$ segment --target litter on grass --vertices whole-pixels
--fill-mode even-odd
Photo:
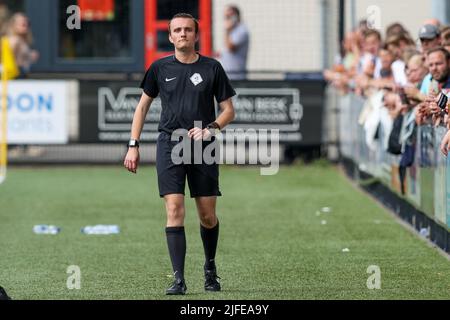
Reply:
[[[61,229],[62,228],[52,225],[47,225],[44,224],[40,225],[35,225],[33,228],[33,232],[36,234],[46,234],[55,235],[59,233]]]
[[[421,236],[425,238],[428,238],[429,236],[429,232],[428,228],[421,228],[419,233],[420,233]]]
[[[87,226],[82,228],[81,231],[83,234],[87,234],[92,235],[92,234],[99,235],[116,234],[120,233],[120,230],[119,226],[115,225],[96,225],[92,226]]]

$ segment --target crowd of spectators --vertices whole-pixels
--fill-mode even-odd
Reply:
[[[422,125],[445,126],[447,130],[441,144],[441,150],[446,156],[450,148],[450,120],[447,96],[450,96],[450,26],[443,25],[436,19],[425,20],[416,34],[412,35],[401,23],[394,23],[388,26],[383,34],[378,30],[368,28],[366,21],[361,21],[357,28],[346,34],[342,44],[339,58],[332,68],[324,71],[324,78],[342,94],[352,93],[370,99],[375,96],[380,97],[379,102],[384,112],[389,114],[390,122],[386,150],[393,154],[401,155],[400,169],[410,166],[414,160],[417,127]],[[365,116],[363,123],[370,115],[370,110],[361,110],[361,114]],[[374,108],[373,104],[368,107]]]

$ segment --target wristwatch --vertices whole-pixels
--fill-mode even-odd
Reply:
[[[215,122],[213,122],[207,125],[207,129],[211,132],[212,135],[216,135],[216,134],[220,133],[220,126]]]
[[[131,139],[131,141],[130,139],[127,145],[130,148],[139,148],[139,141],[135,139]]]

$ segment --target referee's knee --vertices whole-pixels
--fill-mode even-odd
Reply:
[[[204,214],[200,214],[200,221],[202,226],[209,229],[215,227],[217,223],[217,218],[215,213],[213,211],[212,213]]]
[[[183,205],[176,203],[167,203],[166,206],[167,219],[168,225],[173,226],[180,226],[184,224],[185,209]]]

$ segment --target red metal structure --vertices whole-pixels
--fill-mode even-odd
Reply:
[[[171,54],[171,51],[162,51],[158,46],[157,35],[159,31],[166,31],[168,26],[168,20],[157,20],[157,10],[158,0],[145,0],[145,6],[145,67],[147,68],[153,61],[169,54]],[[211,4],[211,0],[198,0],[198,9],[199,33],[200,37],[199,42],[199,51],[202,55],[211,56],[212,52],[211,33],[211,17],[212,13]],[[180,0],[173,0],[176,2]]]

